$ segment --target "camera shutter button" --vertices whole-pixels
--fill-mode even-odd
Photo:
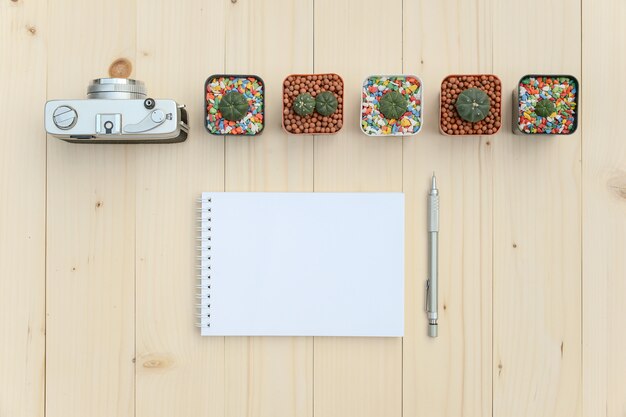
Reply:
[[[53,113],[53,121],[56,127],[63,130],[67,130],[73,127],[77,120],[78,116],[76,111],[72,108],[68,106],[63,105],[56,108]]]
[[[146,98],[148,99],[144,100],[144,106],[145,108],[150,110],[154,108],[156,103],[155,104],[155,100],[151,98]]]

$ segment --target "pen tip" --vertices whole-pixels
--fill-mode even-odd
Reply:
[[[433,172],[431,188],[434,189],[436,188],[436,180],[435,173]]]

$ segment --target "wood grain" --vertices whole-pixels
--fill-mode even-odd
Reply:
[[[508,127],[494,141],[494,241],[493,256],[494,298],[493,339],[494,417],[534,416],[581,416],[581,131],[570,136],[550,137],[514,136]],[[566,1],[544,2],[533,0],[525,4],[530,11],[544,8],[546,13],[559,17],[538,31],[536,27],[523,26],[511,31],[512,18],[519,9],[514,3],[493,2],[494,41],[493,49],[494,71],[502,78],[506,107],[503,122],[504,126],[511,126],[511,93],[519,79],[527,73],[570,74],[580,78],[580,4]],[[558,48],[535,48],[536,44],[545,38]]]
[[[0,126],[0,264],[0,395],[0,416],[42,417],[44,413],[45,321],[45,241],[46,149],[45,134],[41,129],[43,118],[41,110],[46,95],[46,48],[47,24],[45,12],[47,4],[45,0],[19,3],[5,1],[0,3],[0,79],[0,113],[5,117]]]
[[[137,76],[144,80],[154,96],[172,98],[187,106],[189,113],[190,133],[186,142],[172,145],[143,145],[137,147],[137,204],[135,216],[138,220],[136,236],[137,316],[137,379],[136,416],[224,416],[224,338],[202,338],[195,327],[196,275],[197,200],[203,191],[222,191],[224,183],[224,139],[207,135],[204,129],[202,94],[204,81],[211,71],[223,71],[224,41],[223,2],[209,3],[199,0],[187,1],[184,5],[174,0],[161,1],[156,8],[150,0],[138,0],[138,8],[143,13],[137,24]]]
[[[47,247],[47,304],[46,413],[47,417],[98,416],[134,416],[135,262],[135,191],[134,148],[130,146],[80,145],[70,144],[52,138],[48,140]],[[49,0],[48,5],[48,55],[55,58],[48,66],[48,98],[84,98],[90,79],[108,76],[108,68],[115,59],[124,57],[133,62],[135,51],[135,26],[134,1],[113,0],[106,3],[89,3],[76,0]],[[117,22],[116,30],[111,30],[111,21]]]
[[[314,68],[316,73],[336,72],[344,78],[344,127],[337,135],[316,136],[314,146],[314,191],[402,191],[402,141],[398,138],[376,138],[364,136],[359,128],[360,88],[365,77],[372,74],[402,73],[402,25],[397,24],[394,13],[379,15],[378,26],[386,28],[374,37],[363,39],[363,23],[369,19],[369,10],[375,10],[378,2],[371,0],[352,0],[339,3],[328,0],[315,0],[315,42]],[[402,338],[327,338],[321,337],[314,340],[314,415],[325,417],[354,415],[363,416],[398,416],[402,414]],[[391,10],[401,11],[401,0],[390,0],[385,5]],[[372,59],[371,51],[386,51],[385,60]]]
[[[439,133],[438,116],[439,94],[442,79],[449,74],[492,73],[490,3],[481,1],[456,2],[442,1],[427,6],[410,2],[404,2],[404,73],[419,74],[425,84],[424,129],[416,136],[404,138],[403,189],[406,195],[407,243],[406,292],[406,326],[403,351],[403,415],[454,416],[491,416],[492,383],[491,374],[492,273],[493,145],[498,137],[446,137]],[[441,209],[440,215],[439,272],[439,338],[428,338],[424,306],[427,271],[426,195],[433,171],[437,174]],[[437,38],[442,42],[427,42],[427,38]]]
[[[226,6],[226,26],[240,27],[240,31],[226,31],[225,72],[231,74],[256,74],[265,82],[265,126],[262,135],[250,137],[225,137],[225,191],[313,191],[313,136],[289,136],[281,128],[282,81],[287,74],[313,72],[313,1],[269,0],[240,0]],[[313,337],[227,337],[225,344],[225,396],[226,416],[308,417],[313,415]],[[292,17],[277,25],[274,10],[280,10],[282,14]],[[241,27],[241,21],[250,23]]]
[[[542,11],[549,19],[516,19],[522,12],[516,1],[403,1],[345,0],[278,0],[154,1],[4,0],[0,2],[0,115],[0,285],[0,417],[169,416],[483,416],[623,416],[626,412],[625,264],[622,253],[626,240],[626,151],[619,124],[618,80],[625,67],[626,39],[616,30],[626,18],[626,6],[615,0],[603,3],[529,0],[522,11]],[[406,338],[201,338],[194,326],[195,200],[201,191],[239,191],[405,191],[406,197]],[[171,145],[72,145],[43,135],[41,109],[46,98],[84,98],[88,81],[111,72],[145,80],[150,95],[177,99],[188,106],[192,131],[186,143]],[[536,139],[511,134],[510,94],[520,77],[529,72],[570,73],[582,82],[582,122],[574,136]],[[450,138],[437,133],[438,90],[447,73],[494,72],[504,84],[504,128],[494,137]],[[359,132],[358,121],[360,85],[368,74],[414,73],[425,81],[425,127],[417,137],[372,139]],[[288,136],[280,129],[281,81],[291,72],[337,72],[345,78],[346,117],[342,132],[333,136]],[[204,131],[202,85],[210,73],[258,73],[266,82],[266,130],[256,138],[220,138]],[[441,192],[440,337],[427,339],[423,303],[426,266],[425,195],[432,170],[437,172]],[[133,66],[113,65],[118,59],[126,59]]]
[[[614,2],[601,7],[589,1],[583,0],[582,73],[584,77],[582,119],[582,172],[583,208],[582,227],[583,245],[582,249],[583,295],[583,411],[582,416],[620,417],[626,415],[626,304],[624,300],[626,296],[626,260],[623,253],[626,243],[626,145],[623,139],[619,106],[621,91],[616,85],[626,67],[626,38],[614,35],[610,29],[626,18],[626,3]]]

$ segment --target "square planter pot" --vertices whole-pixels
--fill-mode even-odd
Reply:
[[[423,89],[421,80],[416,75],[371,75],[364,80],[361,93],[361,109],[360,124],[362,132],[370,136],[392,136],[415,135],[420,131],[423,123],[422,101]]]
[[[344,116],[343,108],[344,90],[344,81],[338,74],[329,73],[325,74],[292,74],[286,77],[283,82],[282,127],[289,134],[311,134],[315,135],[334,134],[340,131],[343,126]],[[335,111],[330,112],[334,107]]]
[[[570,135],[577,129],[578,119],[578,101],[579,83],[575,77],[568,75],[560,75],[533,74],[522,77],[513,93],[513,132],[517,134],[540,135]]]
[[[502,123],[502,98],[501,80],[493,74],[485,74],[465,75],[449,75],[442,82],[441,86],[440,103],[439,124],[441,133],[450,136],[466,135],[474,136],[495,134],[500,130]],[[489,105],[488,113],[478,114],[482,107],[477,107],[477,112],[472,113],[473,118],[484,117],[483,119],[472,122],[461,117],[456,105],[461,93],[471,88],[480,90],[487,94]],[[467,110],[467,102],[461,103],[466,105],[460,108]],[[470,97],[465,93],[461,99]],[[464,112],[466,119],[468,114]]]
[[[263,81],[260,77],[252,75],[216,74],[209,77],[205,83],[205,126],[208,132],[215,135],[225,135],[252,136],[261,134],[264,128],[265,122],[264,114],[265,106],[264,94],[265,90]],[[229,96],[228,108],[222,100],[231,93],[242,97]],[[221,103],[223,108],[219,109]]]

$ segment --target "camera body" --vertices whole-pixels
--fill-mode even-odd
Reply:
[[[189,129],[186,109],[173,100],[148,98],[144,84],[138,80],[115,78],[94,79],[88,87],[87,99],[67,100],[51,100],[45,104],[45,126],[47,133],[64,141],[75,143],[174,143],[186,140]]]

